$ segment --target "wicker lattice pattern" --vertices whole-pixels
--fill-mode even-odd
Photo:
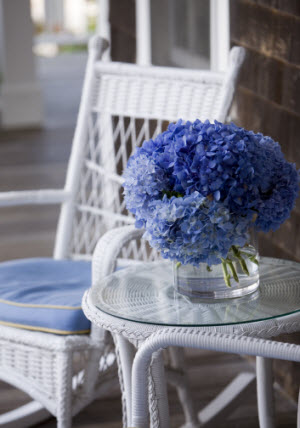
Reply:
[[[57,410],[55,404],[59,399],[59,386],[61,374],[59,371],[58,356],[61,351],[54,350],[42,349],[28,345],[12,343],[0,340],[0,365],[1,369],[4,374],[4,380],[8,380],[12,383],[17,385],[21,385],[24,390],[34,397],[38,398],[52,413],[57,414]],[[91,401],[91,397],[87,396],[87,375],[86,368],[91,358],[92,349],[87,347],[85,351],[75,351],[71,353],[72,357],[72,397],[74,413],[82,403],[85,400]],[[101,385],[108,381],[116,376],[116,363],[114,351],[112,344],[107,344],[99,356],[99,363],[97,380],[94,386],[95,391],[101,389]],[[9,374],[9,378],[6,379],[5,373]]]
[[[195,118],[224,120],[226,115],[223,106],[225,93],[228,89],[224,82],[224,75],[205,72],[167,69],[159,67],[143,68],[128,64],[110,63],[97,63],[95,83],[89,110],[83,162],[80,174],[79,187],[76,198],[76,210],[73,223],[73,231],[70,246],[70,252],[73,258],[90,258],[98,239],[106,231],[114,227],[132,224],[134,220],[125,207],[122,195],[122,174],[129,158],[136,147],[141,145],[144,140],[153,138],[165,129],[170,121],[175,121],[179,118],[186,120],[194,120]],[[122,249],[122,257],[146,260],[153,260],[157,258],[157,254],[149,249],[144,242],[140,243],[131,242],[129,247]]]
[[[74,218],[72,238],[72,257],[77,258],[86,258],[91,257],[97,241],[108,229],[134,223],[133,217],[126,209],[122,193],[122,173],[133,150],[146,139],[153,138],[162,131],[163,122],[159,120],[145,120],[119,116],[110,116],[103,114],[91,112],[88,129],[88,143],[85,148],[85,156],[81,171],[80,183],[77,195],[76,212]],[[122,252],[122,257],[145,260],[153,260],[157,258],[156,252],[150,250],[145,241],[130,243]]]
[[[0,342],[0,364],[1,370],[13,371],[16,378],[21,380],[26,384],[36,384],[36,388],[50,400],[56,397],[57,393],[57,378],[56,353],[45,350],[36,349],[35,347],[11,344],[11,346],[2,340]]]
[[[106,64],[97,64],[96,68],[99,77],[98,92],[94,99],[95,105],[93,109],[115,115],[127,115],[141,118],[163,119],[169,121],[174,121],[180,117],[191,120],[198,118],[214,119],[219,118],[224,94],[224,75],[203,71],[170,69],[159,67],[140,67],[138,71],[136,66],[125,64],[104,63]]]

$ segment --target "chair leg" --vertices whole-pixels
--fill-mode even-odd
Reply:
[[[31,401],[31,402],[9,412],[0,415],[0,428],[24,428],[35,425],[44,421],[52,417],[52,416],[41,404],[36,401]]]
[[[174,382],[172,378],[171,383],[176,387],[177,393],[184,412],[185,420],[184,428],[198,428],[200,425],[197,413],[194,406],[194,402],[192,397],[190,388],[185,368],[184,348],[178,347],[170,347],[168,350],[169,352],[171,363],[172,368],[180,371],[178,379],[174,376]]]
[[[57,357],[58,361],[58,382],[57,405],[57,410],[56,414],[57,422],[57,428],[71,428],[72,422],[72,358],[72,354],[68,352],[69,353],[59,353]]]
[[[256,365],[257,387],[257,396],[258,410],[259,422],[260,428],[274,428],[274,401],[273,386],[272,359],[268,359],[263,357],[256,357]]]
[[[149,406],[150,412],[151,428],[170,428],[169,413],[168,399],[167,392],[167,388],[165,376],[164,362],[163,355],[162,351],[158,351],[153,355],[149,370],[149,383],[148,387],[149,391]]]

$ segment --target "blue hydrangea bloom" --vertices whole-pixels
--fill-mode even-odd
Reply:
[[[146,227],[146,236],[152,246],[161,250],[163,256],[186,263],[197,264],[204,261],[210,265],[220,262],[220,256],[225,258],[231,245],[244,245],[247,239],[247,232],[251,226],[264,231],[277,229],[289,216],[298,193],[299,175],[294,164],[285,161],[279,145],[270,138],[239,127],[233,124],[225,125],[216,121],[212,123],[197,120],[193,123],[180,120],[175,124],[170,124],[167,131],[159,135],[153,140],[145,141],[130,158],[124,176],[124,191],[127,208],[136,216],[136,227]]]
[[[220,257],[226,258],[228,251],[232,245],[244,246],[248,237],[249,222],[244,218],[230,214],[229,210],[223,205],[217,202],[202,196],[199,192],[195,191],[191,195],[187,195],[183,197],[174,197],[168,198],[165,194],[162,200],[150,202],[150,208],[153,214],[146,219],[146,231],[145,236],[153,247],[159,249],[163,257],[173,260],[180,261],[183,265],[188,263],[196,265],[200,262],[205,262],[210,265],[220,263],[221,261]]]

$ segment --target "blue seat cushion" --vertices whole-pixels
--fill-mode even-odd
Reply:
[[[82,311],[81,302],[84,291],[91,286],[91,263],[86,261],[56,260],[48,258],[33,258],[9,261],[0,263],[0,324],[15,327],[59,334],[81,334],[88,333],[90,329],[90,323]]]

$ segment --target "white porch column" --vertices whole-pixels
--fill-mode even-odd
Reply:
[[[36,77],[34,59],[32,51],[32,46],[33,28],[30,15],[30,4],[29,0],[0,0],[0,20],[1,68],[2,72],[1,97],[1,123],[3,127],[24,127],[40,125],[42,121],[42,106],[41,91]]]
[[[98,7],[97,30],[97,34],[106,39],[109,43],[109,48],[103,53],[102,58],[103,61],[110,61],[111,59],[111,54],[110,56],[111,48],[111,41],[110,24],[109,19],[110,3],[109,5],[110,0],[98,0]]]
[[[150,66],[152,61],[151,48],[151,7],[150,0],[136,0],[135,4],[136,10],[136,60],[137,64],[145,66]]]
[[[213,71],[224,71],[227,69],[230,46],[230,41],[229,4],[229,0],[210,0],[210,47],[211,69]]]
[[[85,0],[76,0],[74,3],[74,0],[64,0],[64,8],[65,12],[64,23],[64,29],[76,35],[82,35],[86,34],[87,30],[87,21],[86,8],[86,4]]]
[[[50,33],[53,32],[61,31],[64,27],[64,8],[63,1],[61,0],[45,0],[45,23],[46,31]]]

